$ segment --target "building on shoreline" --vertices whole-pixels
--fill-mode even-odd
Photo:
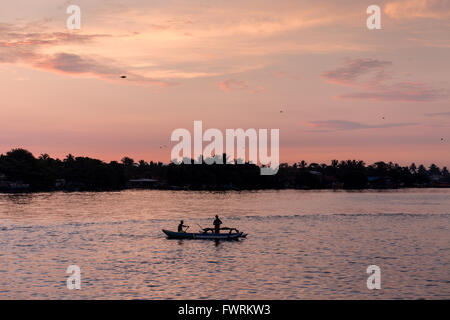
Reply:
[[[137,188],[146,189],[150,189],[157,188],[158,186],[159,180],[153,179],[149,179],[144,178],[140,179],[130,179],[127,184],[127,188],[131,188],[132,189]]]
[[[5,192],[20,192],[27,191],[30,187],[30,185],[22,182],[23,181],[8,181],[6,175],[1,173],[0,174],[0,191]]]

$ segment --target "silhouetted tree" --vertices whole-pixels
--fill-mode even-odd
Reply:
[[[159,162],[140,160],[137,165],[132,158],[124,157],[121,162],[113,161],[106,163],[100,160],[86,157],[75,157],[69,153],[63,161],[51,158],[48,154],[41,154],[37,159],[28,150],[17,148],[0,156],[0,173],[5,174],[7,180],[30,184],[30,191],[53,190],[57,187],[54,181],[64,179],[64,190],[119,190],[125,188],[129,179],[149,178],[158,179],[158,188],[186,188],[194,190],[229,190],[298,188],[303,189],[316,189],[333,188],[342,184],[345,189],[408,187],[433,186],[434,181],[450,182],[449,170],[445,167],[441,169],[433,163],[428,170],[422,165],[417,166],[413,163],[403,167],[396,163],[377,162],[367,166],[362,160],[332,160],[330,164],[322,163],[314,163],[308,164],[303,160],[291,166],[286,163],[281,164],[277,174],[272,176],[260,176],[260,167],[250,163],[236,164],[237,162],[226,164],[194,164],[194,159],[184,159],[188,164],[182,163],[178,165],[171,163],[167,165]],[[227,154],[215,156],[216,161],[220,156],[225,163],[228,159]],[[62,183],[58,183],[59,189]]]
[[[134,165],[134,161],[133,159],[128,157],[125,157],[121,159],[122,164],[126,166],[132,166]]]

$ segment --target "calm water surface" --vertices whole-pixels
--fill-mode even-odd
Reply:
[[[346,192],[292,190],[224,193],[171,191],[129,191],[105,193],[50,193],[15,195],[0,194],[0,299],[251,299],[378,299],[382,298],[425,299],[450,299],[450,189],[423,189],[418,190]],[[228,242],[167,240],[161,232],[162,228],[176,229],[178,221],[183,218],[193,231],[212,223],[212,218],[219,212],[225,225],[236,227],[249,233],[247,240]],[[66,286],[66,268],[73,263],[81,267],[82,289],[70,291]],[[378,265],[382,273],[382,289],[370,291],[366,286],[366,267],[373,264]]]

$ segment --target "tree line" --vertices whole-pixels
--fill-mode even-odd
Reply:
[[[299,189],[345,189],[423,187],[450,187],[450,174],[446,167],[440,168],[433,164],[428,167],[412,163],[409,167],[390,162],[377,162],[367,166],[363,161],[351,160],[342,161],[332,160],[329,164],[309,163],[302,161],[292,164],[281,164],[278,173],[272,176],[261,176],[259,166],[250,163],[240,164],[236,161],[231,164],[192,164],[175,164],[140,160],[136,162],[131,158],[125,157],[120,161],[107,162],[87,157],[75,157],[69,153],[63,160],[51,158],[47,153],[36,157],[29,151],[19,148],[0,155],[0,191],[6,191],[14,186],[24,186],[28,191],[77,190],[103,191],[120,190],[129,187],[129,181],[133,179],[153,179],[152,187],[162,189],[219,190],[245,190],[294,188]]]

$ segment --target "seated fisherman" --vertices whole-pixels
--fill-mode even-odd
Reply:
[[[186,232],[187,228],[188,228],[190,227],[183,224],[184,222],[185,221],[181,220],[179,225],[178,226],[178,232]],[[182,229],[185,228],[186,228],[186,230]]]

